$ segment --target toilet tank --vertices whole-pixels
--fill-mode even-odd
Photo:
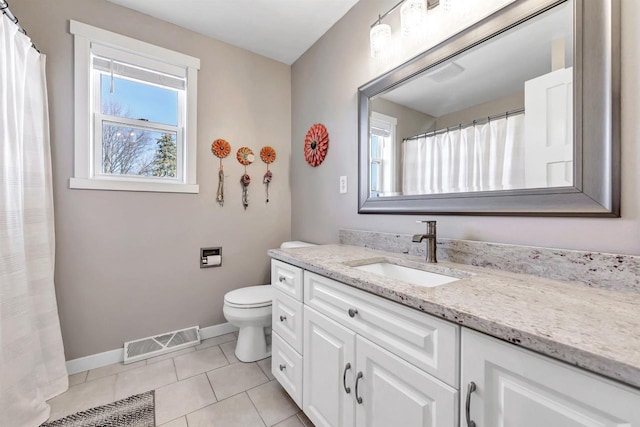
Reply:
[[[280,247],[282,249],[286,249],[304,247],[315,246],[315,244],[306,242],[298,241],[290,241],[286,242],[283,242]]]

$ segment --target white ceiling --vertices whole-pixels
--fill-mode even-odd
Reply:
[[[445,72],[446,63],[427,71],[409,82],[382,95],[382,98],[427,114],[437,117],[512,94],[524,91],[524,82],[551,71],[551,46],[553,39],[564,38],[566,42],[566,67],[571,66],[573,57],[572,40],[572,1],[558,6],[547,12],[518,26],[513,30],[504,33],[454,58],[454,63],[465,70],[443,82],[434,81],[440,71]]]
[[[324,34],[331,26],[347,13],[358,0],[152,0],[107,0],[113,3],[124,6],[253,52],[291,65],[296,60]]]

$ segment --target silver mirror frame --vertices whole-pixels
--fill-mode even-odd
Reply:
[[[362,214],[441,214],[464,215],[561,216],[620,217],[620,0],[574,0],[574,156],[575,160],[574,187],[532,189],[374,198],[369,198],[369,98],[395,87],[430,68],[565,1],[553,0],[518,0],[512,4],[359,88],[358,94],[359,164],[359,195],[358,212]]]

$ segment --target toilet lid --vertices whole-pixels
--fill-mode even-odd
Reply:
[[[272,304],[272,288],[269,284],[262,286],[254,286],[237,289],[229,292],[225,295],[224,300],[227,305],[242,308],[255,308],[269,306]]]
[[[298,248],[305,247],[316,246],[315,244],[301,241],[286,241],[288,242],[283,242],[280,247],[280,249],[285,249]]]

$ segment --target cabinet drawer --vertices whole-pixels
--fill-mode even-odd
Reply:
[[[303,306],[302,302],[297,301],[290,297],[279,291],[275,291],[273,296],[272,309],[272,325],[273,331],[277,332],[279,336],[299,353],[302,354],[303,342]]]
[[[298,406],[302,409],[302,378],[303,370],[302,357],[276,333],[272,333],[272,372],[274,376],[291,397]]]
[[[277,260],[271,260],[271,282],[274,287],[293,298],[299,301],[302,301],[303,295],[302,289],[303,283],[303,271],[302,269]]]
[[[459,379],[459,352],[460,330],[459,326],[413,309],[368,293],[313,273],[305,272],[304,299],[306,304],[349,328],[453,387],[458,389]],[[353,318],[348,312],[352,310]]]

